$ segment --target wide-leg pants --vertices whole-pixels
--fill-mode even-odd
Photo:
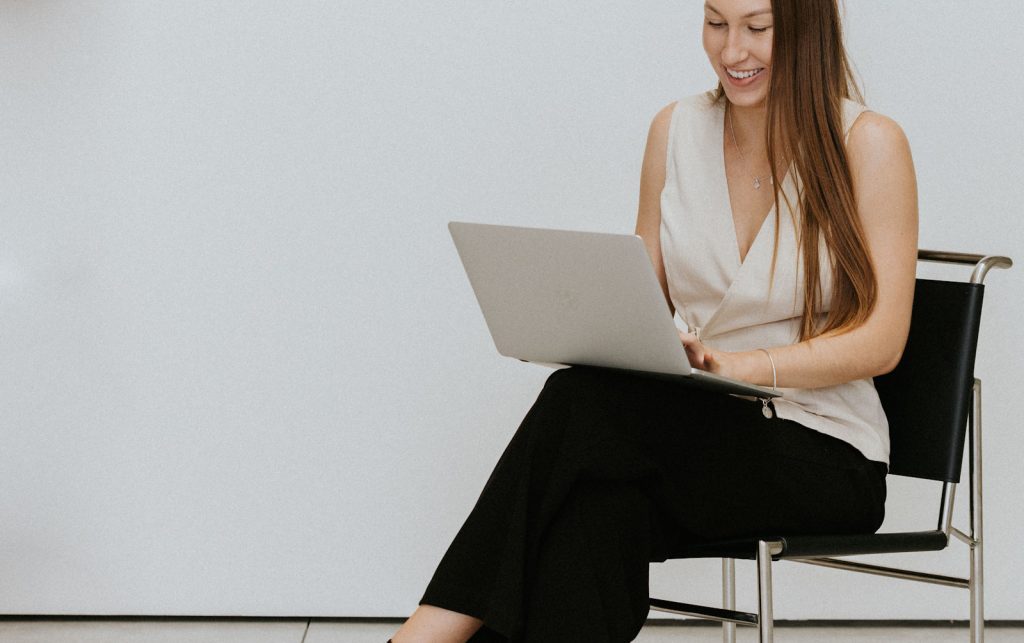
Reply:
[[[575,367],[553,373],[491,473],[477,502],[445,554],[419,602],[481,618],[485,625],[470,641],[499,641],[616,643],[634,640],[648,615],[648,562],[664,560],[675,545],[712,539],[763,535],[874,532],[883,521],[885,493],[885,464],[870,461],[849,444],[787,420],[763,417],[761,403],[641,375],[607,369]]]

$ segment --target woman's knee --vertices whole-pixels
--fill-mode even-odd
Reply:
[[[564,388],[576,388],[581,380],[584,379],[587,374],[588,369],[577,367],[557,368],[547,379],[544,386],[544,390],[560,390]]]
[[[583,366],[573,366],[568,368],[558,369],[548,377],[544,387],[544,393],[557,396],[564,396],[574,399],[582,399],[595,400],[607,399],[622,387],[622,376],[615,371],[600,368]]]

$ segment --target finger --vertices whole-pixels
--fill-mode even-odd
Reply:
[[[704,368],[704,362],[706,353],[703,351],[699,344],[692,346],[685,346],[685,353],[691,365],[696,368]]]

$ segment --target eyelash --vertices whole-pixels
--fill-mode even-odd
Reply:
[[[749,27],[750,31],[760,34],[761,33],[765,33],[768,29],[767,27],[763,28],[759,28]],[[708,21],[707,24],[714,28],[718,28],[723,27],[726,23],[719,23]]]

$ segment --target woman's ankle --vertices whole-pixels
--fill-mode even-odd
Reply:
[[[422,643],[428,641],[432,643],[465,643],[483,624],[482,620],[460,613],[429,605],[420,605],[388,643]]]

